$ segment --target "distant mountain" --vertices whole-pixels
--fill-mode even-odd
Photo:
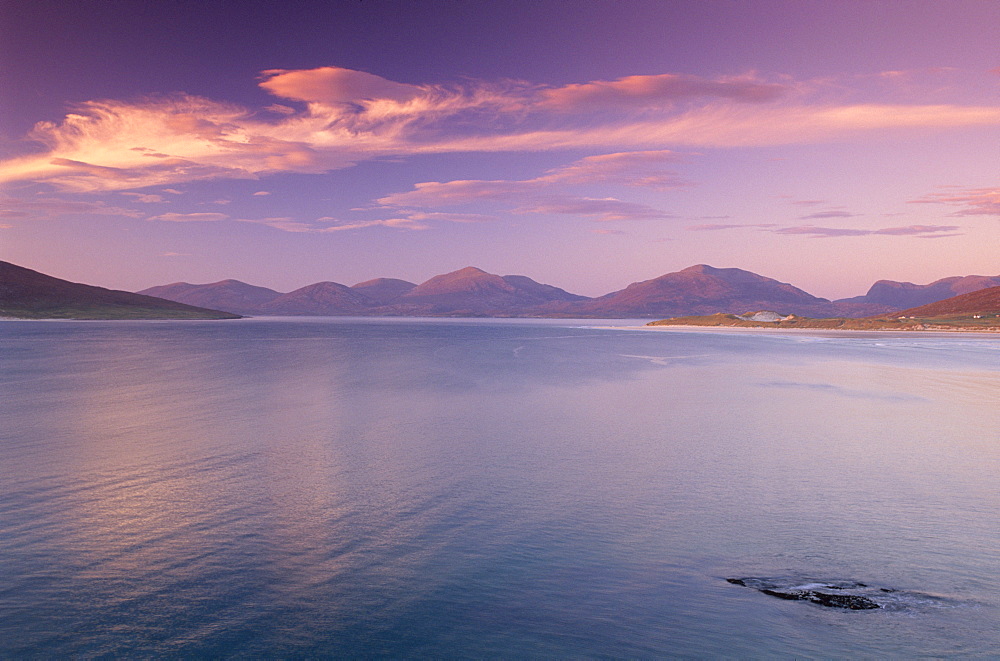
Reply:
[[[866,303],[883,305],[891,309],[900,310],[925,305],[963,294],[991,287],[1000,286],[1000,276],[973,276],[955,276],[941,279],[925,285],[919,285],[908,282],[900,282],[888,280],[880,280],[873,284],[866,295],[836,301],[836,303]]]
[[[267,315],[304,315],[327,316],[362,314],[376,305],[375,301],[352,288],[342,284],[333,282],[320,282],[294,290],[258,307],[257,313]]]
[[[272,315],[483,316],[513,317],[647,317],[658,318],[725,313],[740,314],[757,309],[817,318],[834,317],[861,318],[889,314],[920,304],[1000,284],[1000,277],[974,276],[944,278],[926,286],[883,280],[875,283],[865,296],[831,301],[811,295],[795,286],[740,269],[698,265],[629,285],[624,289],[592,299],[519,275],[499,276],[471,266],[434,277],[418,285],[399,279],[379,278],[348,286],[333,282],[316,283],[285,294],[233,280],[201,285],[178,283],[150,288],[138,293],[241,314]]]
[[[353,285],[351,289],[362,294],[379,305],[387,305],[395,302],[402,296],[406,294],[418,285],[400,279],[386,278],[378,278]]]
[[[224,319],[239,318],[236,315],[145,295],[75,283],[50,276],[0,260],[0,317],[99,319]]]
[[[906,317],[934,317],[954,315],[963,315],[967,316],[980,314],[993,316],[1000,315],[1000,285],[984,289],[981,289],[925,305],[911,308],[898,312],[893,316]]]
[[[705,265],[697,265],[649,280],[631,284],[624,289],[571,307],[572,311],[588,316],[670,317],[713,314],[717,312],[738,313],[764,309],[809,316],[830,316],[835,308],[828,300],[813,296],[789,284],[736,268],[716,268]]]
[[[467,267],[456,271],[434,277],[419,285],[400,297],[389,313],[416,314],[481,315],[498,316],[529,315],[537,308],[550,303],[567,303],[588,300],[553,286],[539,283],[525,276],[502,276],[491,274],[474,267]]]
[[[239,314],[255,314],[261,306],[281,296],[281,293],[267,288],[252,285],[236,280],[228,279],[213,283],[200,285],[183,282],[153,287],[137,292],[140,294],[158,297],[190,305],[228,311]]]
[[[365,314],[387,316],[445,315],[456,316],[538,316],[546,311],[545,306],[579,302],[588,299],[519,275],[497,276],[472,266],[450,273],[436,276],[419,285],[399,279],[379,278],[359,283],[350,287],[334,282],[315,283],[285,294],[233,280],[201,285],[178,283],[149,288],[140,292],[190,304],[196,303],[243,314],[272,315],[342,315]]]

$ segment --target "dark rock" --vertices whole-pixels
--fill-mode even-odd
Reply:
[[[870,592],[868,584],[858,582],[832,583],[792,582],[783,586],[780,581],[752,578],[729,578],[725,580],[731,584],[754,588],[764,594],[785,600],[810,602],[821,606],[851,610],[868,610],[881,608],[880,604],[868,596],[855,593],[859,591]],[[883,588],[880,592],[893,592],[894,590]],[[836,593],[825,592],[834,589]]]
[[[861,610],[876,609],[880,608],[879,604],[866,597],[858,595],[840,594],[828,594],[815,591],[808,591],[804,593],[804,599],[823,606],[843,608],[853,610]]]

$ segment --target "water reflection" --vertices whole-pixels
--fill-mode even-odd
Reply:
[[[7,327],[0,343],[0,411],[5,421],[2,464],[0,607],[9,615],[0,626],[0,655],[435,656],[801,654],[945,651],[952,642],[939,632],[958,624],[977,634],[961,644],[971,653],[1000,643],[994,630],[975,628],[996,615],[994,550],[1000,352],[988,341],[967,342],[951,353],[930,342],[648,333],[525,324],[269,321],[230,324],[24,324]],[[798,619],[782,635],[771,635],[782,606],[724,592],[717,575],[777,575],[784,572],[866,578],[981,604],[980,615],[893,624],[891,641],[854,620]]]

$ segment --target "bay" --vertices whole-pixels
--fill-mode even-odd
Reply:
[[[990,657],[1000,648],[1000,525],[1000,338],[980,335],[755,333],[630,330],[581,321],[272,318],[219,322],[0,322],[0,657],[112,656],[313,657]],[[764,577],[792,582],[856,581],[893,590],[885,609],[852,611],[778,599],[725,581],[730,577]]]

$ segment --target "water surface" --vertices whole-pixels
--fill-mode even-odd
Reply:
[[[0,657],[104,656],[663,657],[992,656],[1000,647],[1000,527],[1000,338],[979,336],[711,333],[588,328],[581,322],[289,318],[212,322],[0,322]],[[733,576],[864,582],[901,591],[897,607],[857,612],[781,600],[724,581]]]

